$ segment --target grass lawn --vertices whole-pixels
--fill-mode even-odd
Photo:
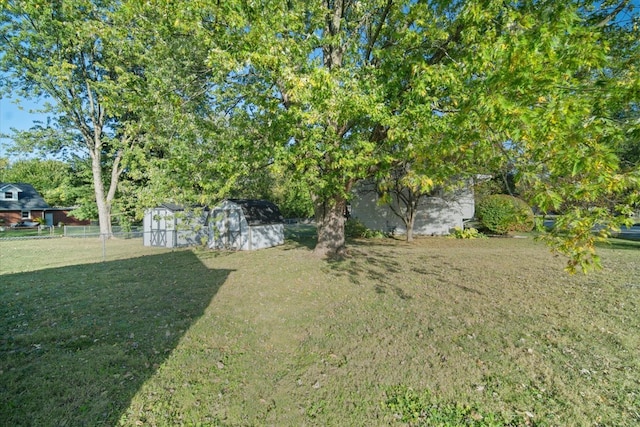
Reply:
[[[340,261],[323,261],[311,255],[311,241],[303,238],[280,247],[253,252],[170,251],[143,247],[140,239],[109,241],[104,249],[98,239],[62,239],[0,242],[0,425],[74,426],[87,425],[361,426],[418,425],[640,426],[640,243],[618,241],[600,249],[604,269],[591,274],[570,276],[562,270],[566,261],[532,239],[461,240],[423,237],[412,244],[390,239],[358,241],[350,244],[350,257]]]

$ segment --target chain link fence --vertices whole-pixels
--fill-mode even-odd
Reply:
[[[100,226],[64,226],[63,237],[76,237],[80,238],[87,237],[101,237]],[[124,227],[118,226],[112,226],[112,235],[115,237],[127,239],[128,238],[139,238],[143,236],[143,227],[141,226]]]
[[[65,226],[61,227],[49,226],[38,226],[40,227],[20,228],[6,228],[0,231],[0,240],[17,240],[40,239],[48,239],[66,237],[80,238],[101,237],[99,226]],[[134,238],[141,238],[143,235],[143,226],[138,226],[128,227],[112,226],[112,237],[127,239]]]

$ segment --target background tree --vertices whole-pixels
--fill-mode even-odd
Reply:
[[[426,175],[420,175],[415,173],[409,164],[405,163],[399,165],[385,173],[384,178],[380,178],[375,184],[375,190],[381,197],[381,201],[389,207],[392,213],[402,221],[405,227],[406,233],[405,237],[407,242],[413,242],[413,233],[415,221],[421,203],[428,197],[432,196],[437,192],[437,188],[432,179]]]
[[[208,1],[176,2],[156,0],[147,2],[128,1],[122,3],[117,15],[128,25],[128,33],[144,48],[139,60],[148,88],[146,96],[136,107],[136,119],[145,132],[143,143],[129,152],[127,178],[121,187],[127,195],[127,203],[137,210],[136,215],[141,218],[144,209],[160,202],[171,201],[186,205],[213,205],[225,197],[262,193],[268,183],[268,160],[251,154],[259,148],[251,123],[241,114],[228,114],[235,104],[242,101],[224,92],[224,80],[238,65],[228,52],[234,44],[234,31],[242,31],[244,24],[237,11],[235,2],[212,2]],[[247,188],[245,193],[236,192],[237,188]]]
[[[136,43],[134,39],[127,37],[127,28],[124,22],[114,22],[113,13],[117,8],[118,2],[81,0],[77,2],[7,1],[0,12],[0,38],[3,54],[0,58],[0,70],[6,74],[1,84],[3,90],[11,92],[13,96],[32,97],[46,97],[52,101],[45,110],[53,114],[53,125],[32,134],[30,145],[20,147],[27,151],[39,147],[55,152],[65,149],[78,155],[85,155],[91,159],[92,180],[101,234],[111,236],[111,207],[116,196],[118,182],[124,170],[123,158],[128,151],[139,142],[141,131],[133,113],[140,102],[141,77],[131,45]],[[55,133],[48,138],[39,138],[38,132]],[[20,141],[28,141],[24,134]]]

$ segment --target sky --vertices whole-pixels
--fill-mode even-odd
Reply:
[[[47,115],[33,113],[32,110],[37,109],[42,104],[43,100],[37,101],[22,100],[19,106],[15,104],[14,99],[4,96],[0,96],[0,135],[8,134],[12,133],[11,128],[15,128],[19,130],[26,130],[36,125],[37,121],[46,122]],[[11,143],[11,139],[7,138],[0,138],[0,157],[8,157],[6,150],[6,145]]]

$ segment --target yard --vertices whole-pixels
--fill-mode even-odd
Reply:
[[[309,240],[302,237],[279,247],[253,252],[172,251],[143,247],[140,239],[114,240],[103,246],[99,239],[60,239],[0,242],[0,425],[74,426],[79,425],[205,425],[344,426],[429,425],[632,426],[640,423],[640,243],[620,241],[601,249],[603,269],[592,274],[571,276],[563,271],[565,260],[532,239],[459,240],[444,238],[420,238],[413,245],[390,239],[356,241],[351,244],[349,259],[325,262],[312,256]]]

